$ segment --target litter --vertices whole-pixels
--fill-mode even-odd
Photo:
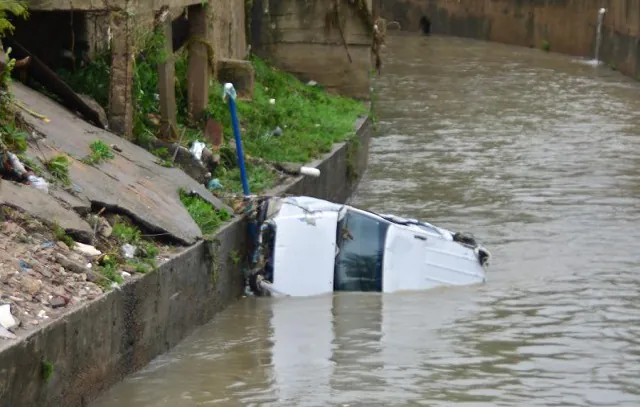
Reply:
[[[199,141],[195,141],[189,150],[193,157],[197,159],[197,160],[201,160],[203,152],[206,147],[205,143]]]
[[[90,257],[96,257],[102,254],[103,253],[95,248],[95,247],[81,243],[77,242],[74,242],[73,249],[77,252]]]
[[[132,245],[127,243],[128,244],[124,244],[121,248],[122,255],[127,259],[134,259],[137,248],[136,247]]]
[[[13,328],[18,325],[16,321],[11,313],[10,304],[2,304],[0,307],[0,326],[8,330]]]

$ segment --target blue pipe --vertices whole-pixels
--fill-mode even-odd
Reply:
[[[237,115],[237,111],[235,102],[234,97],[229,97],[229,106],[232,122],[233,131],[235,140],[239,166],[243,190],[245,196],[249,196],[250,194],[244,159],[244,155],[243,151],[241,138],[239,125]]]

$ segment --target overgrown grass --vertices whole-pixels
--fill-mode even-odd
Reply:
[[[61,241],[66,244],[69,248],[73,248],[74,244],[74,242],[72,238],[68,235],[66,233],[64,229],[58,225],[55,225],[54,230],[54,236],[57,241]]]
[[[27,138],[27,134],[17,126],[13,117],[2,117],[0,120],[0,148],[10,151],[16,154],[26,152],[28,145]],[[7,116],[13,113],[11,112],[6,112]]]
[[[203,234],[211,234],[226,220],[230,219],[231,215],[225,211],[216,209],[213,205],[196,195],[192,195],[181,189],[180,188],[179,193],[181,201],[195,222],[200,228]]]
[[[261,158],[270,162],[288,162],[305,163],[329,151],[334,143],[346,140],[355,133],[354,122],[359,115],[366,114],[367,110],[364,104],[348,98],[327,94],[320,86],[308,86],[289,74],[275,69],[255,56],[252,60],[256,80],[253,101],[238,100],[237,105],[245,154],[249,157]],[[150,136],[157,134],[159,116],[157,63],[164,61],[163,39],[155,33],[143,36],[141,51],[135,60],[133,89],[134,107],[134,138],[139,145],[149,148],[148,140]],[[104,54],[86,67],[73,73],[61,72],[62,77],[77,91],[91,96],[106,108],[108,99],[110,55]],[[187,61],[186,51],[182,50],[175,54],[176,81],[176,99],[178,110],[178,126],[181,130],[186,128],[184,143],[197,139],[202,140],[201,123],[190,123],[187,116],[187,85],[186,81]],[[233,136],[228,105],[222,99],[222,84],[214,83],[210,90],[210,100],[205,117],[212,117],[223,125],[224,140],[229,143],[233,140]],[[277,179],[270,166],[259,164],[247,165],[250,187],[253,193],[258,193],[272,186]],[[226,190],[236,192],[242,190],[236,164],[227,163],[218,168],[213,176],[220,179]],[[161,165],[167,161],[166,153],[155,151]],[[282,130],[282,136],[272,135],[273,130],[279,126]],[[269,99],[276,99],[272,105]]]
[[[135,259],[128,262],[134,265],[138,271],[138,269],[146,271],[146,267],[139,263],[142,263],[146,264],[152,267],[155,267],[155,258],[159,253],[159,249],[153,241],[144,238],[140,230],[135,226],[131,224],[122,222],[117,222],[113,227],[112,235],[113,235],[121,245],[130,244],[137,248]]]

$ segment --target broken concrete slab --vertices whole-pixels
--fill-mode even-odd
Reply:
[[[142,148],[114,134],[96,127],[84,121],[54,101],[19,83],[13,83],[12,88],[15,97],[31,110],[48,118],[49,123],[29,114],[24,114],[26,122],[46,138],[37,142],[38,147],[30,146],[30,155],[43,152],[47,159],[57,154],[64,153],[70,158],[69,172],[74,188],[78,195],[86,197],[93,205],[130,216],[146,228],[157,233],[165,233],[176,240],[185,244],[192,244],[202,237],[202,233],[180,201],[178,190],[194,191],[217,208],[233,214],[233,210],[215,197],[202,185],[177,168],[167,168],[157,164],[157,158]],[[89,145],[96,140],[101,140],[108,145],[116,145],[115,157],[97,165],[87,165],[80,161],[91,153]]]
[[[47,223],[56,223],[66,231],[80,236],[87,240],[91,238],[93,232],[89,224],[73,211],[65,208],[48,194],[31,186],[21,184],[5,180],[0,181],[0,204],[2,204],[21,209],[27,213]]]

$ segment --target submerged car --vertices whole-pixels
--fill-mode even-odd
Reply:
[[[383,292],[387,293],[414,290],[424,290],[440,286],[470,285],[484,282],[491,254],[470,235],[452,232],[421,221],[365,211],[353,207],[304,196],[268,198],[260,203],[257,218],[260,227],[256,257],[257,265],[249,279],[249,285],[256,295],[310,296],[340,291]]]

